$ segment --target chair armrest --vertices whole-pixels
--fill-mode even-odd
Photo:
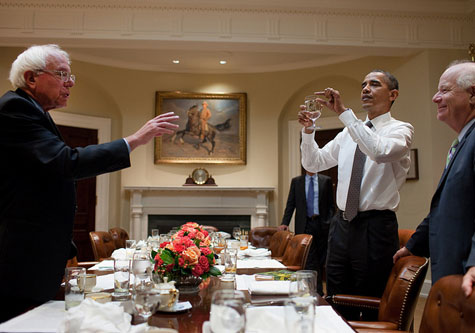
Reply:
[[[398,326],[396,323],[381,321],[349,321],[348,323],[355,329],[365,329],[378,330],[382,330],[386,333],[386,330],[395,330],[397,331]]]
[[[362,308],[378,310],[380,306],[381,300],[380,298],[367,296],[349,295],[341,294],[337,294],[327,298],[327,302],[328,301],[332,304],[340,305],[349,307],[358,308]]]
[[[286,266],[286,270],[295,271],[302,270],[302,267],[300,266]]]

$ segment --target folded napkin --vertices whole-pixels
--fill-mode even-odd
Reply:
[[[288,295],[289,293],[290,281],[251,281],[248,287],[249,293],[252,295]]]
[[[287,267],[280,262],[274,259],[267,259],[263,260],[255,259],[251,259],[249,260],[238,260],[237,263],[237,267],[238,269],[243,268],[285,268]]]
[[[255,257],[260,257],[269,256],[271,255],[271,251],[267,249],[263,248],[252,249],[248,248],[248,249],[240,251],[239,252],[238,254],[241,255]]]
[[[112,258],[117,259],[132,259],[135,251],[136,250],[132,248],[130,249],[120,248],[115,250],[114,250],[112,254],[111,255]]]
[[[103,304],[96,302],[91,299],[86,299],[78,306],[69,309],[64,320],[60,324],[58,331],[62,332],[79,333],[95,333],[104,332],[133,333],[146,332],[147,327],[146,323],[135,326],[131,325],[131,315],[125,312],[123,307],[115,303],[107,303]]]
[[[88,269],[93,270],[113,270],[114,268],[114,261],[112,260],[104,260],[95,265]]]

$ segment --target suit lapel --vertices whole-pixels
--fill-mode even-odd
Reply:
[[[460,151],[462,150],[465,143],[467,139],[471,134],[472,133],[474,128],[475,128],[475,122],[468,130],[463,137],[456,150],[449,163],[446,168],[445,168],[440,180],[437,188],[435,194],[437,194],[445,181],[446,178]]]

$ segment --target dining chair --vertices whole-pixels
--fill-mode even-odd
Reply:
[[[217,227],[209,225],[202,225],[202,228],[208,232],[208,233],[217,232],[220,230]]]
[[[126,230],[123,229],[119,227],[115,227],[108,230],[111,235],[115,245],[115,248],[125,248],[126,246],[126,240],[129,240],[129,236]]]
[[[89,234],[94,255],[96,261],[100,261],[110,257],[113,251],[116,249],[114,241],[110,233],[105,231],[91,231]]]
[[[294,271],[305,269],[305,265],[313,238],[313,236],[308,234],[299,234],[294,236],[293,236],[288,245],[282,258],[282,262],[286,267],[286,269]]]
[[[284,230],[282,230],[274,233],[270,239],[269,249],[271,250],[271,257],[278,260],[281,260],[284,254],[286,249],[289,242],[292,237],[292,233],[288,231]]]
[[[269,248],[270,244],[271,237],[278,231],[278,227],[255,227],[250,230],[249,235],[249,242],[254,246],[260,248]]]
[[[429,259],[416,256],[407,256],[399,259],[394,265],[389,276],[384,292],[381,298],[365,296],[349,295],[334,295],[327,298],[330,303],[342,307],[364,310],[369,309],[373,309],[378,311],[378,321],[348,321],[355,330],[366,329],[412,331],[414,314],[418,298],[427,272]]]
[[[401,248],[405,246],[407,242],[412,236],[415,231],[414,229],[399,229],[398,231],[399,243],[399,247]]]
[[[444,333],[448,332],[467,333],[474,332],[475,324],[475,291],[467,298],[464,294],[461,287],[463,275],[449,275],[438,280],[432,287],[426,301],[420,324],[419,333]],[[358,329],[357,331],[363,333],[403,333],[400,331],[390,330]]]
[[[97,264],[99,262],[95,261],[91,261],[79,262],[78,261],[76,256],[67,261],[67,263],[66,267],[83,267],[87,269]]]

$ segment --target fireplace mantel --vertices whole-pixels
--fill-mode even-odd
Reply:
[[[130,211],[131,215],[130,226],[130,238],[135,239],[143,239],[147,238],[148,222],[148,215],[160,215],[164,214],[171,215],[251,215],[251,228],[269,225],[268,217],[269,193],[274,191],[274,187],[261,187],[209,186],[179,186],[157,187],[128,187],[123,188],[130,193]]]

